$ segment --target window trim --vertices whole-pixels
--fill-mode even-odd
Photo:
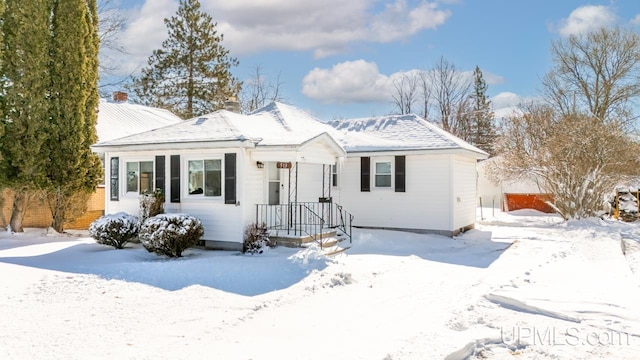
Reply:
[[[119,195],[126,197],[137,197],[142,193],[140,192],[141,186],[141,163],[147,162],[151,163],[151,186],[152,191],[156,188],[155,179],[155,158],[152,157],[148,158],[121,158],[121,168],[122,181],[121,179],[121,190],[125,190]],[[129,191],[128,186],[128,163],[136,163],[138,176],[137,183],[137,191]]]
[[[203,154],[205,155],[182,156],[182,162],[181,176],[182,180],[181,187],[182,198],[187,200],[202,201],[208,201],[223,202],[225,197],[225,183],[224,154]],[[220,195],[210,196],[205,196],[204,192],[197,194],[189,194],[189,162],[194,161],[201,161],[203,166],[203,174],[207,174],[204,170],[204,161],[211,160],[220,161]],[[204,186],[206,181],[206,175],[204,175],[202,180]]]
[[[339,185],[338,166],[338,164],[336,163],[332,165],[331,166],[331,179],[332,187],[338,187]]]
[[[394,161],[393,157],[381,157],[372,159],[373,167],[372,165],[373,179],[373,188],[387,191],[386,190],[394,190]],[[389,186],[378,186],[377,179],[378,175],[385,176],[389,176]],[[381,174],[378,173],[377,164],[381,163],[389,163],[389,173],[385,173]]]

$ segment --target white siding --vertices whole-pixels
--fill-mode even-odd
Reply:
[[[476,212],[477,180],[476,160],[471,158],[464,157],[456,155],[452,155],[453,169],[453,188],[452,197],[453,211],[452,216],[453,222],[451,230],[456,230],[475,224]]]
[[[246,150],[243,156],[245,161],[242,161],[240,157],[238,159],[238,169],[243,168],[243,181],[237,183],[238,190],[243,189],[243,198],[239,197],[243,211],[243,227],[256,221],[256,204],[265,204],[269,201],[266,197],[267,192],[266,177],[267,168],[259,169],[255,161],[251,157],[251,150]]]
[[[298,202],[318,202],[319,197],[323,196],[323,166],[320,164],[314,164],[298,163],[298,179],[297,183],[298,197]],[[329,179],[325,178],[325,183]],[[327,165],[328,168],[331,165]],[[290,185],[294,187],[294,184]]]
[[[450,231],[450,171],[449,166],[451,158],[447,155],[406,155],[406,193],[394,192],[394,188],[378,188],[374,187],[375,161],[384,159],[371,156],[371,192],[360,192],[360,157],[348,157],[342,167],[339,177],[340,190],[335,200],[342,205],[355,216],[354,225],[358,226],[399,228],[421,230]]]
[[[250,165],[245,162],[244,150],[236,149],[222,149],[218,151],[203,152],[195,150],[166,151],[150,151],[111,153],[106,155],[107,160],[115,156],[119,156],[120,166],[120,201],[110,201],[109,191],[107,189],[105,213],[114,213],[122,211],[135,215],[139,215],[139,193],[125,193],[126,168],[124,164],[129,161],[154,160],[156,155],[165,155],[165,169],[166,197],[165,212],[170,213],[185,213],[195,216],[202,221],[205,232],[202,240],[211,240],[242,243],[243,227],[249,210],[245,211],[245,207],[249,207],[255,211],[254,203],[243,202],[245,174],[251,179],[256,176]],[[240,202],[238,205],[224,204],[224,160],[222,164],[222,196],[213,198],[205,197],[190,197],[187,192],[187,160],[199,158],[203,159],[216,158],[223,159],[225,153],[232,153],[237,152],[236,181],[236,199]],[[170,155],[181,155],[181,203],[170,203]],[[256,196],[251,192],[247,197]],[[107,175],[110,170],[107,163]]]

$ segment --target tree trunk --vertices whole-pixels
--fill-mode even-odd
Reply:
[[[51,215],[53,219],[52,222],[52,227],[56,232],[60,233],[64,232],[64,229],[65,217],[62,209],[60,209]]]
[[[22,226],[23,222],[30,196],[26,192],[22,190],[16,190],[14,196],[14,200],[10,222],[10,228],[12,232],[22,232],[24,231]]]
[[[51,226],[56,232],[61,233],[64,231],[65,213],[67,207],[65,203],[65,196],[58,191],[53,191],[47,195],[49,205],[51,212],[52,218],[52,222]]]

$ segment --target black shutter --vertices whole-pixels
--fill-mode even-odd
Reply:
[[[361,157],[361,192],[369,192],[370,190],[370,157]]]
[[[119,157],[112,157],[110,160],[110,201],[119,201]]]
[[[224,157],[225,167],[224,165],[225,173],[225,204],[236,204],[236,153],[225,153],[225,159]]]
[[[164,195],[166,193],[165,182],[165,156],[155,156],[155,188],[161,190]]]
[[[180,201],[180,155],[170,155],[170,178],[171,176],[170,185],[170,202],[175,203],[179,203]]]
[[[406,156],[395,156],[395,192],[405,192],[405,185],[406,179],[405,175],[406,161]]]

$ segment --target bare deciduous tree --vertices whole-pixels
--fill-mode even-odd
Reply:
[[[417,74],[413,72],[405,73],[393,80],[394,90],[392,96],[393,103],[397,113],[402,115],[406,114],[410,114],[414,111],[413,106],[417,99],[419,78]]]
[[[429,76],[427,71],[420,71],[418,75],[418,83],[420,92],[419,95],[423,111],[421,115],[425,120],[429,120],[430,109],[433,89]]]
[[[110,73],[118,69],[118,66],[112,58],[113,54],[126,54],[125,48],[122,45],[120,37],[125,28],[127,19],[122,11],[118,7],[119,3],[118,0],[98,0],[98,11],[99,27],[98,34],[100,42],[100,58],[99,69],[101,72]]]
[[[637,155],[640,151],[640,145],[624,132],[622,126],[616,122],[604,122],[594,116],[579,113],[565,114],[556,112],[553,107],[546,105],[528,105],[522,115],[514,115],[503,124],[502,134],[496,149],[502,156],[487,167],[489,175],[494,181],[529,179],[535,179],[543,190],[553,195],[554,201],[552,205],[565,219],[595,216],[602,209],[607,195],[614,186],[640,174],[640,159]]]
[[[249,113],[265,106],[272,101],[282,101],[282,88],[284,84],[281,80],[279,73],[273,81],[270,81],[268,76],[264,75],[262,66],[257,66],[250,79],[244,81],[239,96],[239,101],[240,101],[243,113]]]
[[[552,43],[551,52],[553,67],[543,80],[543,92],[548,101],[562,114],[571,114],[577,112],[587,112],[602,121],[621,121],[627,123],[633,119],[629,105],[634,98],[640,97],[640,34],[620,28],[610,29],[602,28],[597,31],[581,35],[573,35],[565,39],[561,39]]]
[[[438,112],[440,124],[443,129],[452,132],[456,130],[457,111],[461,104],[470,94],[471,83],[470,78],[457,70],[454,64],[441,57],[434,67],[429,73],[430,81],[433,87],[433,100]]]
[[[240,92],[240,104],[242,108],[242,112],[246,114],[258,109],[266,105],[272,101],[282,101],[282,87],[284,84],[280,78],[280,72],[273,81],[269,80],[269,77],[264,74],[262,70],[262,66],[258,65],[250,79],[246,80],[242,83],[242,89]]]

